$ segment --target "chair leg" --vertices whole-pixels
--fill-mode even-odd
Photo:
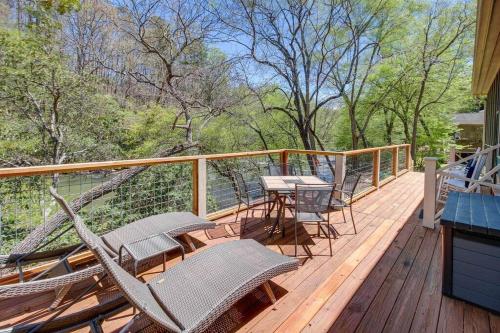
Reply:
[[[163,272],[167,271],[166,270],[166,258],[167,260],[166,255],[166,254],[164,251],[163,256]]]
[[[296,258],[297,254],[297,247],[298,243],[297,234],[297,223],[295,220],[294,227],[295,243],[295,253],[294,255]]]
[[[181,244],[180,248],[181,252],[181,257],[183,261],[185,258],[185,251],[183,246]]]
[[[321,236],[320,232],[321,228],[320,223],[319,221],[317,224],[317,236],[320,237]]]
[[[241,238],[241,234],[242,236],[245,230],[246,226],[246,225],[248,221],[248,217],[250,209],[248,208],[247,208],[245,220],[244,224],[242,220],[241,224],[240,229],[241,227],[240,236]]]
[[[72,286],[72,284],[68,284],[55,290],[56,294],[56,295],[55,299],[51,305],[50,305],[49,309],[52,310],[56,309],[62,302],[67,293],[69,292]]]
[[[327,222],[328,236],[328,238],[330,250],[330,256],[334,255],[333,254],[332,250],[331,237],[331,233],[329,219]]]
[[[264,214],[267,214],[267,201],[266,197],[267,197],[265,190],[264,193],[263,198],[264,202],[263,200],[264,210]]]
[[[272,304],[276,303],[276,298],[272,289],[268,281],[267,281],[262,284],[262,286],[264,291],[269,298],[272,303]]]
[[[235,221],[234,221],[235,223],[238,222],[238,218],[241,206],[241,201],[238,205],[238,208],[237,209]]]
[[[355,225],[353,214],[352,209],[352,205],[349,205],[351,218],[353,226],[355,233],[356,235],[357,233],[357,231]]]
[[[188,245],[188,246],[191,252],[192,252],[196,251],[196,247],[193,242],[191,238],[188,234],[184,234],[179,237]]]
[[[342,216],[343,214],[344,223],[348,223],[347,222],[344,210],[344,206],[341,206]]]

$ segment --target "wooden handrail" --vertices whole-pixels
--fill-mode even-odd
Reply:
[[[330,151],[309,150],[291,149],[286,149],[286,151],[290,154],[302,154],[311,155],[330,156],[340,156],[344,155],[344,152]]]
[[[362,154],[367,153],[372,153],[376,151],[383,151],[401,147],[407,147],[411,145],[409,144],[402,144],[398,145],[394,145],[379,147],[368,148],[355,150],[347,151],[343,152],[344,155],[349,156]]]
[[[168,164],[188,162],[192,162],[200,159],[217,160],[228,158],[238,158],[263,155],[276,154],[283,152],[285,150],[280,150],[258,151],[232,153],[228,153],[204,155],[177,156],[173,157],[143,159],[112,161],[66,164],[12,168],[0,168],[0,178],[22,176],[30,176],[59,173],[66,173],[107,169],[116,169],[133,167],[138,166],[151,166],[163,164]]]
[[[0,168],[0,178],[23,176],[31,176],[61,173],[67,173],[99,170],[108,169],[118,169],[139,166],[150,166],[166,164],[194,162],[200,159],[213,160],[218,160],[232,158],[238,158],[276,154],[281,154],[285,152],[288,154],[306,154],[326,156],[349,156],[372,152],[380,150],[388,150],[399,147],[405,147],[409,144],[402,144],[400,145],[395,145],[354,150],[343,152],[290,149],[281,149],[275,150],[257,151],[200,155],[180,156],[160,158],[125,160],[67,164],[10,168]]]

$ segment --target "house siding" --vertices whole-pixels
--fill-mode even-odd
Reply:
[[[486,146],[491,146],[500,143],[499,138],[499,131],[500,121],[499,117],[500,111],[500,70],[496,76],[495,80],[491,86],[487,96],[485,115],[484,138],[484,142]],[[497,161],[493,158],[493,165],[495,165]]]

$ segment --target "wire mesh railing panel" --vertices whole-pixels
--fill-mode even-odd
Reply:
[[[296,171],[297,175],[314,175],[326,182],[330,183],[334,183],[335,163],[335,156],[308,155],[302,154],[294,154],[289,156],[288,162],[293,168]]]
[[[347,177],[345,189],[352,191],[354,184],[357,175],[361,175],[359,182],[356,187],[355,194],[359,193],[373,186],[373,153],[362,153],[364,154],[352,155],[347,156],[346,163],[346,173],[345,177]]]
[[[173,211],[192,211],[192,163],[182,163],[126,169],[117,171],[101,171],[67,174],[62,174],[56,177],[50,176],[31,176],[7,178],[0,179],[0,254],[9,254],[13,247],[22,240],[39,225],[49,225],[60,208],[49,193],[49,187],[54,184],[58,192],[69,202],[77,199],[81,207],[77,207],[78,213],[92,230],[101,234],[133,221],[150,215]],[[45,249],[50,249],[80,243],[76,233],[72,230],[60,236]],[[60,226],[53,234],[48,236],[44,242],[56,237],[66,227]]]
[[[51,198],[47,197],[48,181],[48,177],[44,176],[38,176],[34,177],[19,177],[4,179],[0,180],[0,242],[1,254],[8,254],[10,249],[16,244],[18,240],[22,239],[32,230],[38,225],[43,223],[50,215],[51,206],[49,203]]]
[[[379,166],[380,164],[379,180],[382,181],[388,178],[393,175],[392,164],[392,150],[382,150],[380,153],[380,161]]]
[[[267,155],[244,158],[236,158],[217,160],[211,160],[207,161],[207,212],[211,213],[233,207],[238,205],[237,194],[237,186],[233,178],[234,173],[237,172],[241,174],[247,186],[251,200],[257,200],[263,198],[264,194],[262,189],[260,177],[265,175],[269,175],[269,164],[279,165],[279,156],[275,155]]]
[[[13,247],[21,241],[39,225],[49,225],[60,208],[49,194],[50,185],[55,184],[59,193],[69,202],[80,199],[79,213],[92,230],[100,234],[144,217],[171,211],[191,211],[193,207],[193,164],[188,161],[176,163],[116,170],[107,170],[62,174],[55,178],[51,175],[0,178],[0,254],[9,254]],[[258,200],[264,196],[259,177],[270,174],[270,163],[284,170],[285,166],[281,166],[279,153],[258,156],[207,160],[207,212],[211,213],[238,205],[236,186],[231,176],[232,172],[236,171],[242,174],[252,200]],[[292,166],[296,175],[315,175],[329,183],[335,181],[335,156],[326,156],[289,153],[287,169]],[[351,190],[359,173],[361,178],[355,192],[359,193],[371,187],[373,183],[373,152],[346,156],[346,190]],[[381,152],[380,171],[380,178],[384,179],[392,173],[392,158],[390,149]],[[75,232],[70,231],[51,244],[52,248],[80,243]],[[406,150],[403,146],[399,151],[399,170],[403,170]]]
[[[406,157],[407,151],[406,147],[399,147],[398,156],[398,171],[401,171],[406,169]]]

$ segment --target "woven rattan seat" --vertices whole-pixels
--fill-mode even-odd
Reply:
[[[151,235],[165,233],[173,237],[195,231],[215,228],[215,223],[209,222],[189,212],[170,212],[151,216],[138,220],[114,230],[102,236],[107,246],[118,254],[120,247],[124,244],[128,244],[150,237]]]
[[[170,331],[177,332],[200,332],[204,330],[237,301],[256,288],[278,275],[298,268],[298,261],[274,252],[253,240],[241,240],[223,244],[210,248],[189,258],[157,276],[147,284],[141,282],[133,277],[120,266],[103,248],[98,236],[94,235],[84,224],[79,217],[75,215],[75,227],[83,242],[93,251],[105,270],[124,293],[132,305],[138,308],[146,315],[158,324]]]
[[[149,283],[152,292],[163,304],[173,318],[182,325],[185,330],[190,331],[200,327],[206,327],[215,318],[219,316],[238,300],[273,277],[297,268],[297,261],[270,250],[253,240],[247,240],[235,241],[214,247],[201,252],[159,275]]]

